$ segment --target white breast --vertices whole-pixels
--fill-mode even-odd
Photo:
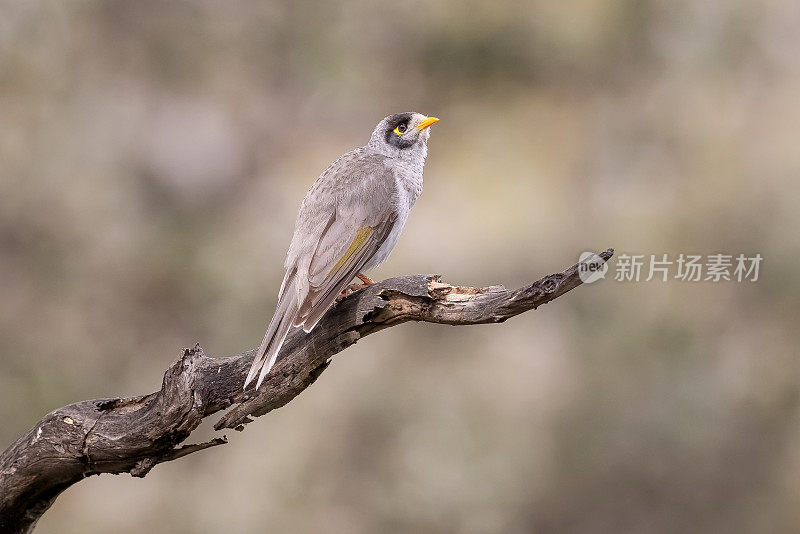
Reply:
[[[398,241],[409,215],[410,211],[423,189],[422,172],[397,164],[394,169],[396,185],[396,194],[393,201],[399,217],[389,235],[373,257],[365,266],[365,270],[379,265],[387,259]]]

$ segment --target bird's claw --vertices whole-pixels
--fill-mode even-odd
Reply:
[[[341,294],[337,297],[336,302],[339,302],[351,294],[365,288],[369,286],[366,284],[351,284],[341,292]]]
[[[359,278],[365,287],[367,286],[374,285],[375,283],[376,282],[365,275],[359,272],[356,276]]]

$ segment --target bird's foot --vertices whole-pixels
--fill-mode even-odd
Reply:
[[[365,275],[359,272],[356,276],[362,281],[364,286],[368,286],[376,284],[374,283],[376,282]]]
[[[341,292],[341,294],[336,298],[336,302],[339,302],[351,294],[365,288],[369,286],[366,284],[351,284]]]

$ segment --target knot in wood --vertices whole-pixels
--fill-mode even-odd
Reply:
[[[549,276],[543,281],[541,286],[542,290],[546,293],[554,293],[558,287],[560,280],[563,277],[559,274],[555,274]]]

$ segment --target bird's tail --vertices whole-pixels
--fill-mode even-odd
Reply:
[[[296,292],[293,281],[283,286],[276,311],[269,325],[244,384],[245,389],[258,373],[259,374],[256,389],[260,386],[267,374],[275,363],[277,356],[297,314],[298,309]]]

